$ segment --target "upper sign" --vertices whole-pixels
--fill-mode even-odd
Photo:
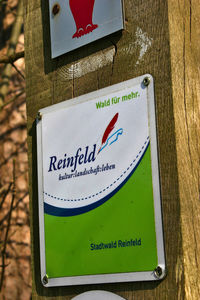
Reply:
[[[41,118],[37,124],[39,201],[40,217],[41,269],[43,283],[47,286],[139,280],[154,280],[162,278],[165,273],[164,252],[162,230],[156,136],[154,101],[153,92],[153,79],[149,74],[102,90],[51,106],[40,111]]]
[[[92,42],[119,30],[123,29],[124,25],[123,10],[123,0],[58,0],[60,1],[53,0],[49,0],[51,43],[52,58],[53,58]]]

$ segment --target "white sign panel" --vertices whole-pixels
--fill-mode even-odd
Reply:
[[[143,280],[155,280],[162,279],[165,274],[165,265],[161,213],[159,178],[157,151],[153,83],[153,79],[149,74],[89,94],[42,109],[37,124],[38,169],[40,231],[41,274],[43,285],[50,286],[97,283]]]
[[[108,35],[120,30],[124,28],[123,7],[123,0],[58,0],[60,1],[53,0],[49,0],[50,23],[51,43],[52,58],[56,57],[94,41]]]

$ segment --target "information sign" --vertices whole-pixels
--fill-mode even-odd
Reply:
[[[49,0],[50,31],[51,37],[51,47],[52,59],[63,54],[111,34],[124,28],[123,5],[123,0],[58,0],[60,1],[53,0]]]
[[[39,201],[41,274],[43,285],[48,286],[69,285],[112,282],[147,280],[157,280],[163,278],[165,274],[165,265],[161,211],[158,161],[157,151],[153,79],[149,74],[67,101],[40,110],[37,121],[38,177]]]

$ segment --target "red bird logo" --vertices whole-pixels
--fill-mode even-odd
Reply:
[[[104,133],[102,138],[101,145],[100,149],[99,149],[97,154],[105,148],[108,144],[110,145],[116,141],[118,140],[118,136],[123,134],[123,129],[121,128],[118,130],[113,134],[109,137],[109,135],[114,128],[116,123],[117,122],[119,113],[116,113],[115,115],[110,122],[107,127]],[[113,140],[109,142],[109,139],[110,141],[112,137],[113,139]]]
[[[78,38],[82,36],[91,32],[99,26],[97,24],[93,24],[92,18],[93,16],[93,11],[95,0],[69,0],[69,5],[75,22],[77,29],[72,38]]]

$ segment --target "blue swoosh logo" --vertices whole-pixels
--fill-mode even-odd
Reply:
[[[123,133],[123,129],[121,128],[118,130],[107,139],[105,145],[100,149],[99,153],[106,147],[109,145],[109,146],[118,140],[119,135],[122,135]],[[112,139],[113,137],[113,139],[109,144],[110,139]]]

